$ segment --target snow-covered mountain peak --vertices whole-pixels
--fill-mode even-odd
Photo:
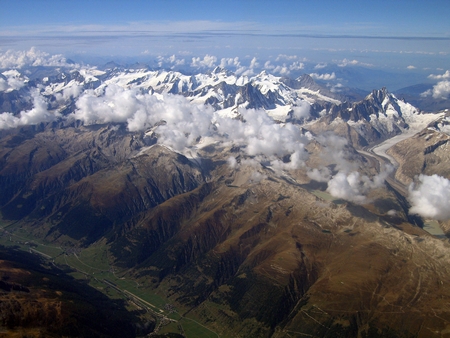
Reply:
[[[374,90],[364,99],[373,101],[377,104],[381,104],[380,105],[387,99],[388,100],[395,98],[395,97],[393,94],[389,93],[387,89],[384,86],[383,88],[375,90]]]
[[[259,88],[264,95],[268,93],[269,91],[276,92],[276,91],[280,92],[285,90],[286,86],[282,83],[280,81],[280,77],[277,77],[271,74],[269,74],[265,71],[263,71],[254,77],[250,79],[252,83]]]
[[[210,72],[213,74],[218,74],[222,73],[228,75],[233,73],[224,68],[219,66],[217,66]]]
[[[346,102],[342,104],[332,106],[322,119],[329,124],[335,121],[339,120],[346,124],[359,134],[359,139],[357,142],[364,146],[399,134],[423,124],[424,116],[419,113],[419,110],[410,104],[398,99],[385,88],[373,91],[364,99],[358,102],[350,103]]]
[[[16,69],[12,69],[2,72],[0,75],[0,92],[4,92],[7,93],[11,92],[15,90],[18,90],[23,87],[29,82],[29,78],[26,76],[22,74],[17,70]]]
[[[407,118],[414,114],[418,114],[419,110],[410,104],[402,100],[398,99],[395,95],[391,93],[384,87],[379,90],[373,90],[372,93],[367,96],[365,100],[369,102],[373,106],[378,108],[378,113],[383,115],[397,118],[402,117]]]
[[[255,76],[251,78],[256,81],[258,80],[262,81],[266,81],[279,82],[281,78],[281,77],[274,76],[273,74],[268,73],[266,72],[268,71],[264,70]]]
[[[186,74],[172,70],[152,70],[138,65],[128,68],[120,67],[115,64],[110,64],[100,69],[93,67],[79,67],[75,69],[54,69],[50,72],[38,71],[40,77],[33,75],[33,80],[29,81],[16,70],[5,70],[0,76],[0,91],[6,94],[14,92],[20,88],[23,93],[29,92],[31,98],[31,87],[39,90],[40,94],[44,96],[52,108],[59,111],[57,105],[63,102],[68,107],[63,114],[70,114],[81,98],[94,94],[98,97],[106,95],[108,87],[116,87],[108,92],[122,93],[126,96],[135,97],[137,92],[141,95],[159,95],[163,100],[169,95],[179,95],[185,97],[187,102],[193,105],[206,105],[222,116],[235,117],[238,109],[257,109],[263,111],[275,120],[283,122],[290,121],[297,123],[314,123],[314,120],[324,120],[330,125],[335,121],[346,123],[370,143],[376,140],[397,134],[409,128],[419,114],[418,110],[410,104],[398,99],[385,88],[375,90],[362,101],[351,103],[344,100],[337,94],[332,92],[316,83],[311,76],[306,74],[296,79],[292,79],[276,76],[265,71],[253,76],[237,74],[218,66],[208,73]],[[6,111],[18,115],[23,107],[28,107],[32,99],[27,99],[14,111]],[[118,103],[114,107],[106,108],[114,110]]]

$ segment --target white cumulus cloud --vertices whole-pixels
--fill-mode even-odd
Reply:
[[[355,171],[347,175],[343,172],[338,173],[328,182],[328,186],[327,190],[331,195],[335,197],[340,198],[351,201],[357,203],[361,203],[365,202],[366,198],[361,191],[361,178],[359,173]]]
[[[266,61],[264,65],[264,68],[268,70],[271,70],[275,68],[275,66],[270,62],[272,61]]]
[[[450,219],[450,180],[440,176],[436,175],[429,176],[425,175],[419,175],[417,183],[412,183],[409,187],[409,200],[412,206],[410,209],[410,213],[419,215],[423,217],[439,220],[445,220]]]
[[[304,69],[304,63],[297,61],[293,62],[290,66],[289,64],[289,69],[292,71],[300,70]]]
[[[334,93],[339,93],[341,91],[344,86],[342,83],[337,83],[337,84],[330,86],[330,91]]]
[[[220,67],[223,68],[231,68],[229,67],[239,68],[241,65],[239,58],[240,57],[235,57],[233,58],[222,58],[220,63]]]
[[[349,60],[345,58],[341,61],[337,61],[339,62],[337,63],[339,67],[345,67],[350,65],[351,66],[357,65],[364,66],[372,67],[374,65],[367,63],[363,63],[355,59],[353,60]]]
[[[348,140],[333,133],[326,133],[315,137],[315,140],[323,146],[320,156],[325,164],[318,167],[310,169],[307,173],[309,178],[320,182],[328,182],[327,190],[332,196],[361,204],[367,202],[367,194],[372,190],[383,186],[386,178],[393,170],[393,166],[386,166],[381,172],[374,176],[370,177],[359,172],[359,165],[353,154],[348,146]],[[334,165],[334,169],[338,172],[333,175],[326,165]]]
[[[203,59],[199,57],[193,57],[192,60],[191,67],[200,68],[211,68],[215,67],[217,61],[217,57],[216,56],[212,56],[208,54],[204,56]]]
[[[255,57],[253,58],[251,59],[253,60],[251,60],[249,68],[251,68],[251,69],[259,67],[259,63],[257,62],[257,58]]]
[[[299,120],[306,119],[310,117],[310,108],[311,108],[310,104],[306,101],[302,100],[298,100],[296,103],[296,106],[293,107],[292,117]]]
[[[330,74],[329,73],[321,74],[315,73],[311,73],[310,76],[314,79],[319,80],[323,80],[327,81],[329,80],[333,80],[337,77],[336,76],[334,72]]]
[[[315,69],[322,69],[326,67],[327,67],[327,63],[321,63],[317,64],[314,68]]]
[[[445,81],[441,81],[434,85],[433,88],[422,93],[421,94],[422,97],[431,96],[436,99],[446,99],[449,97],[450,93],[450,81],[446,80]]]
[[[259,110],[240,108],[239,113],[244,121],[219,116],[215,114],[212,107],[203,105],[195,105],[181,95],[142,93],[136,90],[127,89],[114,85],[109,85],[102,91],[88,90],[80,95],[76,102],[77,110],[68,117],[80,120],[87,124],[118,123],[125,123],[129,131],[151,130],[157,138],[158,142],[171,147],[178,151],[182,151],[187,147],[193,146],[203,137],[213,137],[220,141],[241,146],[245,153],[266,162],[277,168],[288,169],[295,169],[303,166],[308,155],[305,149],[305,145],[308,141],[299,128],[291,123],[280,124],[275,122],[264,110]],[[305,117],[308,107],[297,107],[305,111],[297,113]],[[287,156],[289,160],[284,162],[279,159]],[[236,165],[230,160],[230,166]]]
[[[361,175],[358,171],[353,171],[348,174],[342,171],[333,176],[329,182],[327,190],[332,196],[340,198],[360,204],[361,203],[365,203],[367,199],[366,195],[369,191],[383,186],[386,178],[393,169],[390,166],[373,177],[372,179],[365,175]]]
[[[358,61],[354,59],[355,60],[349,60],[345,58],[346,59],[344,59],[338,63],[338,66],[341,67],[345,67],[349,65],[355,65],[359,64],[359,61]]]
[[[311,179],[320,182],[327,182],[329,181],[331,177],[331,173],[329,169],[326,167],[322,167],[320,168],[314,168],[310,169],[307,173],[307,176]]]
[[[434,74],[430,74],[428,77],[428,78],[436,80],[450,79],[450,70],[448,70],[443,74],[436,75]]]
[[[38,124],[42,122],[49,122],[55,120],[59,115],[49,112],[47,109],[48,104],[46,99],[40,94],[38,90],[32,91],[33,104],[33,108],[27,111],[23,111],[17,116],[12,115],[14,114],[8,112],[0,114],[0,129],[7,129],[14,128],[25,125],[33,125]]]
[[[25,86],[28,81],[27,77],[22,75],[21,73],[14,69],[10,70],[9,70],[2,72],[3,77],[0,77],[0,91],[8,91],[17,90]]]
[[[302,133],[298,127],[290,123],[282,124],[277,123],[263,110],[246,109],[240,108],[239,112],[245,122],[234,119],[217,117],[216,122],[217,130],[222,137],[236,145],[243,147],[243,151],[252,156],[262,156],[261,159],[265,159],[278,168],[295,169],[303,166],[308,155],[305,149],[305,145],[310,141]],[[285,163],[278,159],[289,156],[291,160]]]
[[[0,68],[21,68],[27,66],[55,66],[59,67],[64,66],[75,66],[67,64],[66,59],[61,55],[51,55],[45,52],[40,51],[33,47],[27,51],[21,51],[9,50],[3,53],[0,52]]]
[[[145,130],[152,127],[158,136],[158,142],[168,145],[177,150],[181,150],[196,143],[197,139],[202,136],[208,136],[213,113],[212,108],[208,106],[191,104],[187,99],[180,95],[173,95],[167,94],[161,95],[143,94],[138,91],[127,89],[114,85],[106,86],[104,93],[99,94],[93,90],[87,91],[80,96],[76,103],[77,110],[69,117],[83,121],[87,124],[118,123],[126,123],[129,130],[134,131]]]
[[[182,59],[178,59],[175,55],[172,55],[168,57],[160,56],[157,57],[157,61],[158,67],[163,68],[168,68],[173,69],[177,67],[185,65],[185,59],[181,58]]]

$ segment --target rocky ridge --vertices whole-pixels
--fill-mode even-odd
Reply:
[[[299,123],[322,121],[326,124],[343,120],[353,130],[358,134],[363,146],[386,139],[402,132],[420,116],[420,111],[409,104],[397,98],[385,88],[374,91],[361,101],[353,102],[346,97],[340,96],[317,84],[307,73],[296,80],[274,76],[264,71],[254,76],[238,75],[219,67],[210,72],[188,75],[172,71],[111,67],[104,70],[92,68],[48,70],[48,76],[43,76],[43,70],[30,69],[30,79],[24,80],[22,87],[18,90],[9,89],[1,93],[4,97],[1,112],[9,112],[16,116],[33,105],[32,93],[39,87],[39,92],[46,99],[49,109],[65,116],[77,110],[76,103],[80,94],[91,93],[96,96],[105,95],[106,88],[113,86],[138,93],[183,95],[191,104],[211,106],[219,115],[234,117],[238,116],[238,108],[261,109],[276,120],[283,122],[292,121]]]
[[[260,74],[252,79],[233,79],[221,70],[197,77],[185,77],[170,72],[153,75],[147,70],[116,70],[66,75],[58,74],[61,85],[46,87],[49,105],[55,109],[65,102],[58,119],[0,131],[0,204],[3,220],[28,231],[38,238],[66,247],[88,248],[104,244],[113,264],[144,288],[162,295],[176,305],[182,313],[192,313],[216,332],[241,337],[281,337],[308,335],[327,337],[394,336],[440,336],[447,331],[450,311],[445,305],[449,297],[448,242],[434,237],[408,221],[408,204],[391,187],[374,183],[382,168],[356,150],[400,133],[419,121],[422,114],[384,89],[374,92],[361,102],[333,102],[334,98],[309,102],[297,87],[310,86],[308,90],[316,98],[326,94],[306,77],[289,83],[268,74]],[[103,98],[103,85],[129,86],[136,95],[169,95],[177,87],[192,103],[209,97],[216,112],[241,105],[259,109],[250,116],[238,110],[221,123],[231,122],[234,128],[252,132],[255,121],[272,131],[284,133],[283,144],[291,142],[295,147],[263,155],[256,150],[275,144],[278,134],[257,134],[251,146],[223,135],[215,136],[220,124],[208,123],[209,136],[200,136],[180,151],[164,144],[164,129],[169,123],[163,119],[143,130],[129,131],[126,122],[88,122],[63,118],[76,108],[76,97],[70,95],[60,101],[65,89],[74,88],[76,82],[93,96]],[[446,120],[441,120],[416,136],[416,143],[393,150],[392,156],[410,157],[420,148],[423,155],[413,167],[401,165],[397,178],[405,182],[424,169],[446,175],[446,170],[436,158],[446,156]],[[370,187],[358,204],[330,195],[327,185],[332,176],[349,180],[362,177],[356,188]],[[266,118],[272,108],[286,103],[289,97],[294,108],[308,101],[310,116],[297,119],[287,113],[285,122]],[[181,138],[190,138],[189,131],[172,135]],[[311,174],[312,169],[322,170],[320,178]],[[216,81],[202,87],[200,82]]]

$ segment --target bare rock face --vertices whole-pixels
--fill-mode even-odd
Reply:
[[[294,81],[275,79],[278,85],[266,90],[259,83],[269,75],[261,73],[254,81],[238,85],[215,81],[213,87],[198,87],[195,78],[168,73],[164,84],[154,90],[204,99],[216,109],[245,105],[249,108],[271,109],[286,104],[287,97],[282,95],[287,86],[299,90],[291,98],[299,98],[302,88],[317,98],[310,108],[311,121],[301,131],[306,139],[306,130],[318,137],[305,145],[305,165],[292,169],[284,166],[289,156],[282,158],[271,167],[260,155],[251,156],[227,140],[192,146],[190,158],[158,143],[157,133],[129,132],[124,124],[89,125],[64,119],[0,132],[0,209],[2,217],[40,239],[80,250],[96,245],[104,245],[109,262],[148,291],[157,293],[175,305],[181,314],[189,313],[219,334],[240,337],[289,337],[293,336],[344,337],[390,336],[395,337],[440,337],[448,332],[450,294],[449,245],[408,222],[406,200],[391,189],[371,182],[369,178],[378,173],[378,161],[355,150],[374,144],[401,132],[416,112],[413,108],[382,89],[355,103],[342,103],[306,76]],[[396,179],[407,185],[420,172],[450,177],[448,144],[449,137],[436,126],[394,146],[389,152],[400,164]],[[1,314],[12,313],[19,326],[27,326],[20,318],[31,312],[33,324],[41,314],[46,327],[53,312],[61,323],[65,320],[54,303],[42,300],[33,308],[26,294],[36,292],[29,284],[1,280],[0,289],[7,293]],[[355,185],[375,186],[360,206],[327,194],[327,183],[312,181],[308,176],[310,168],[322,168],[325,175],[336,174],[344,167],[365,178]],[[71,80],[84,81],[75,71],[68,77],[56,76],[55,82],[66,84]],[[10,102],[16,113],[30,102]],[[144,85],[148,75],[144,74],[129,85]],[[321,143],[319,134],[332,131],[334,136]],[[25,297],[18,303],[9,296],[13,291]],[[73,111],[75,103],[69,100],[63,114]],[[98,86],[101,80],[84,83],[85,88]],[[49,107],[57,109],[59,102],[49,100]]]
[[[23,110],[30,109],[32,106],[32,100],[25,98],[28,96],[23,94],[28,90],[23,89],[21,90],[16,90],[9,92],[3,92],[5,91],[0,92],[0,111],[2,112],[6,111],[7,112],[19,112]],[[0,73],[0,78],[3,77]]]
[[[181,313],[190,312],[216,332],[241,337],[286,337],[305,334],[322,337],[346,336],[425,336],[430,332],[445,332],[450,310],[441,306],[450,301],[450,291],[445,287],[450,281],[448,244],[409,224],[401,202],[391,190],[380,188],[372,193],[366,205],[357,205],[334,198],[323,191],[323,186],[309,182],[304,168],[284,172],[256,164],[252,158],[220,144],[198,149],[197,160],[190,159],[141,135],[108,125],[96,126],[71,125],[54,128],[50,125],[10,132],[1,139],[1,183],[4,190],[1,207],[3,217],[20,222],[37,236],[58,244],[87,247],[98,241],[106,243],[108,255],[115,266],[122,268],[142,286],[165,297],[179,308]],[[323,145],[312,141],[307,149],[310,154],[308,163],[333,167],[332,159],[322,159]],[[431,133],[424,151],[425,157],[440,151],[445,143]],[[364,167],[365,160],[348,142],[345,150],[352,161]],[[227,161],[231,153],[239,164],[233,167]],[[350,138],[353,131],[344,125],[342,134]]]
[[[361,101],[351,103],[347,102],[337,105],[325,105],[323,106],[313,105],[312,112],[314,115],[320,114],[322,117],[308,127],[316,133],[331,130],[346,138],[356,147],[363,147],[379,143],[384,140],[399,134],[404,130],[408,128],[408,124],[418,112],[416,108],[409,104],[403,101],[398,99],[384,88],[380,90],[375,90]]]
[[[427,128],[414,136],[398,143],[388,150],[388,154],[394,157],[399,164],[399,167],[396,173],[396,178],[401,182],[406,185],[410,184],[414,179],[414,177],[420,174],[431,175],[436,174],[448,178],[450,177],[450,136],[439,131]]]
[[[359,148],[367,146],[372,142],[379,139],[380,135],[367,123],[363,122],[367,127],[367,132],[365,137],[363,137],[346,121],[340,118],[329,116],[322,119],[307,127],[309,130],[317,135],[328,132],[333,132],[333,133],[342,137],[349,141],[349,143],[355,147]],[[371,136],[369,135],[374,134]]]

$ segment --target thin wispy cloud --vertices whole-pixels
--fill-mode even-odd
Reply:
[[[153,36],[188,35],[192,33],[202,34],[204,36],[219,36],[223,35],[234,36],[288,37],[312,38],[317,39],[372,39],[395,40],[424,41],[428,40],[435,41],[450,41],[450,36],[442,35],[417,35],[411,34],[397,35],[382,33],[363,34],[353,33],[368,29],[376,31],[376,27],[363,28],[359,25],[348,25],[339,27],[323,25],[319,26],[290,23],[266,23],[251,21],[223,21],[201,20],[184,21],[162,20],[160,21],[138,22],[131,22],[124,24],[49,24],[12,26],[0,31],[0,36],[18,37],[23,36],[47,36],[58,37],[81,36]],[[280,56],[289,56],[281,54]]]
[[[340,67],[354,66],[357,65],[366,66],[370,67],[374,65],[369,63],[364,63],[359,61],[355,59],[351,60],[344,58],[346,59],[340,60],[342,61],[337,61],[337,65]]]

